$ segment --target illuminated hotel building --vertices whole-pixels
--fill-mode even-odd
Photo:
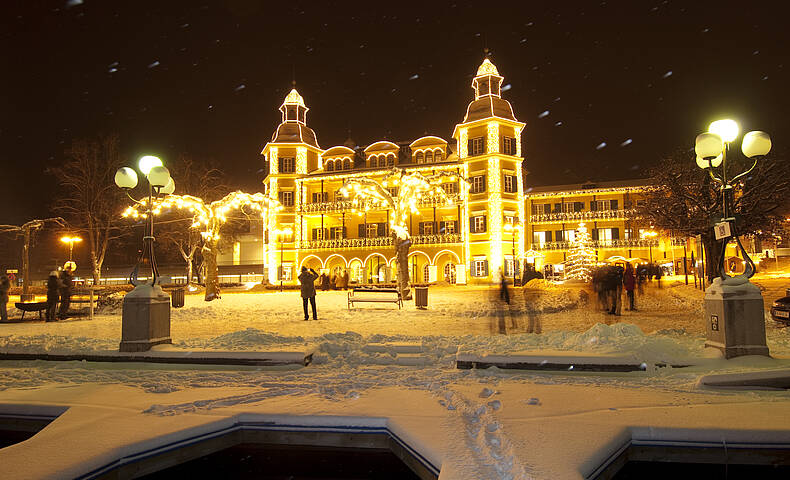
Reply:
[[[280,108],[281,122],[262,151],[269,171],[263,182],[266,195],[281,202],[283,210],[271,212],[266,222],[252,227],[249,235],[242,235],[232,249],[218,258],[223,270],[241,273],[245,266],[264,265],[270,283],[294,283],[302,265],[329,273],[348,270],[351,281],[362,283],[391,282],[396,275],[395,253],[390,232],[390,212],[384,207],[361,212],[340,191],[346,179],[365,177],[380,182],[392,167],[429,174],[445,171],[456,173],[469,181],[447,180],[441,185],[451,199],[449,203],[426,197],[418,201],[418,211],[406,220],[412,243],[409,253],[409,272],[412,283],[443,281],[459,284],[489,283],[500,267],[509,278],[519,273],[521,260],[534,261],[539,269],[545,264],[562,262],[569,234],[556,235],[578,226],[579,213],[606,201],[610,202],[588,218],[593,222],[602,222],[593,235],[615,235],[613,228],[624,232],[611,246],[600,247],[607,252],[600,259],[619,254],[642,255],[641,245],[635,245],[637,254],[620,241],[629,239],[626,226],[608,226],[611,221],[624,221],[629,208],[622,196],[628,189],[597,193],[558,190],[550,192],[534,189],[525,197],[522,164],[521,135],[526,124],[518,121],[509,102],[501,97],[502,78],[495,65],[486,58],[477,70],[471,84],[474,94],[462,121],[454,127],[451,142],[436,136],[426,136],[405,144],[381,140],[362,148],[351,144],[320,148],[315,132],[308,125],[308,107],[296,89],[291,89]],[[398,195],[397,188],[389,187],[391,194]],[[613,218],[610,210],[624,214]]]

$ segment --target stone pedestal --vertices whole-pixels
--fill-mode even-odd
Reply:
[[[758,287],[744,278],[734,277],[723,282],[721,278],[716,278],[705,292],[705,315],[707,338],[705,346],[719,349],[727,359],[745,355],[769,355],[766,339],[763,297]]]
[[[138,285],[134,290],[125,296],[123,304],[121,352],[140,352],[149,350],[154,345],[168,343],[172,343],[170,336],[170,297],[157,285]]]

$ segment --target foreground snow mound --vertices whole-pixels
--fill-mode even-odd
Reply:
[[[277,347],[285,345],[301,344],[305,344],[305,339],[300,336],[285,336],[270,332],[266,332],[255,328],[247,328],[247,329],[229,333],[207,340],[196,340],[179,342],[180,346],[192,348],[217,349],[249,350],[256,349],[260,350],[273,346]]]
[[[577,288],[569,288],[564,285],[560,285],[549,282],[543,279],[533,279],[524,286],[525,297],[527,304],[527,308],[540,313],[551,313],[575,309],[586,304],[589,296],[585,290]]]

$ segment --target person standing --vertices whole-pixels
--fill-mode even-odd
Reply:
[[[627,296],[629,301],[629,311],[635,311],[635,304],[634,291],[636,284],[636,278],[634,272],[633,266],[629,263],[627,263],[623,278],[623,285],[626,291]]]
[[[9,299],[9,294],[10,284],[9,277],[4,273],[0,278],[0,321],[4,322],[8,322],[7,307],[7,303]]]
[[[309,269],[304,265],[298,278],[300,283],[301,295],[303,304],[304,318],[305,321],[309,320],[308,311],[308,300],[312,307],[313,320],[317,320],[316,297],[315,281],[319,276],[313,269]]]
[[[70,265],[67,265],[65,269],[61,273],[60,282],[60,305],[58,315],[59,319],[64,319],[68,316],[68,312],[70,307],[70,298],[72,294],[73,282],[73,277]]]
[[[50,273],[47,282],[47,299],[46,322],[52,322],[57,321],[57,310],[60,288],[59,272],[55,270]]]
[[[347,269],[345,269],[344,268],[342,278],[343,276],[343,290],[347,290],[349,286],[349,273]]]
[[[497,271],[498,278],[497,279],[499,283],[500,291],[500,299],[504,301],[509,304],[509,293],[507,284],[507,280],[505,276],[501,267]]]

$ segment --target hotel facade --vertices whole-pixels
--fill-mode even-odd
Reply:
[[[502,78],[495,65],[485,58],[472,81],[473,97],[461,122],[456,125],[449,141],[436,136],[425,136],[410,142],[377,141],[363,148],[349,143],[323,149],[308,122],[308,107],[296,89],[291,89],[280,108],[281,122],[262,151],[269,171],[263,182],[265,194],[282,205],[282,210],[271,211],[265,221],[251,224],[250,233],[239,236],[232,250],[220,255],[219,262],[224,272],[244,273],[263,272],[271,283],[293,284],[302,265],[330,274],[348,271],[352,283],[387,283],[395,279],[395,253],[390,232],[390,212],[383,207],[360,211],[340,192],[345,181],[363,177],[379,182],[394,168],[425,174],[452,173],[467,181],[448,176],[441,185],[450,201],[432,196],[417,199],[417,211],[408,216],[407,226],[410,235],[409,270],[411,283],[483,284],[490,283],[501,268],[507,277],[518,276],[525,261],[554,272],[560,271],[575,228],[584,220],[592,231],[600,262],[615,257],[648,259],[652,248],[662,261],[667,250],[674,253],[672,244],[659,237],[645,238],[646,228],[630,220],[641,185],[566,186],[525,189],[521,136],[526,125],[517,119],[510,103],[501,97]],[[389,186],[390,195],[397,198],[398,188]]]

